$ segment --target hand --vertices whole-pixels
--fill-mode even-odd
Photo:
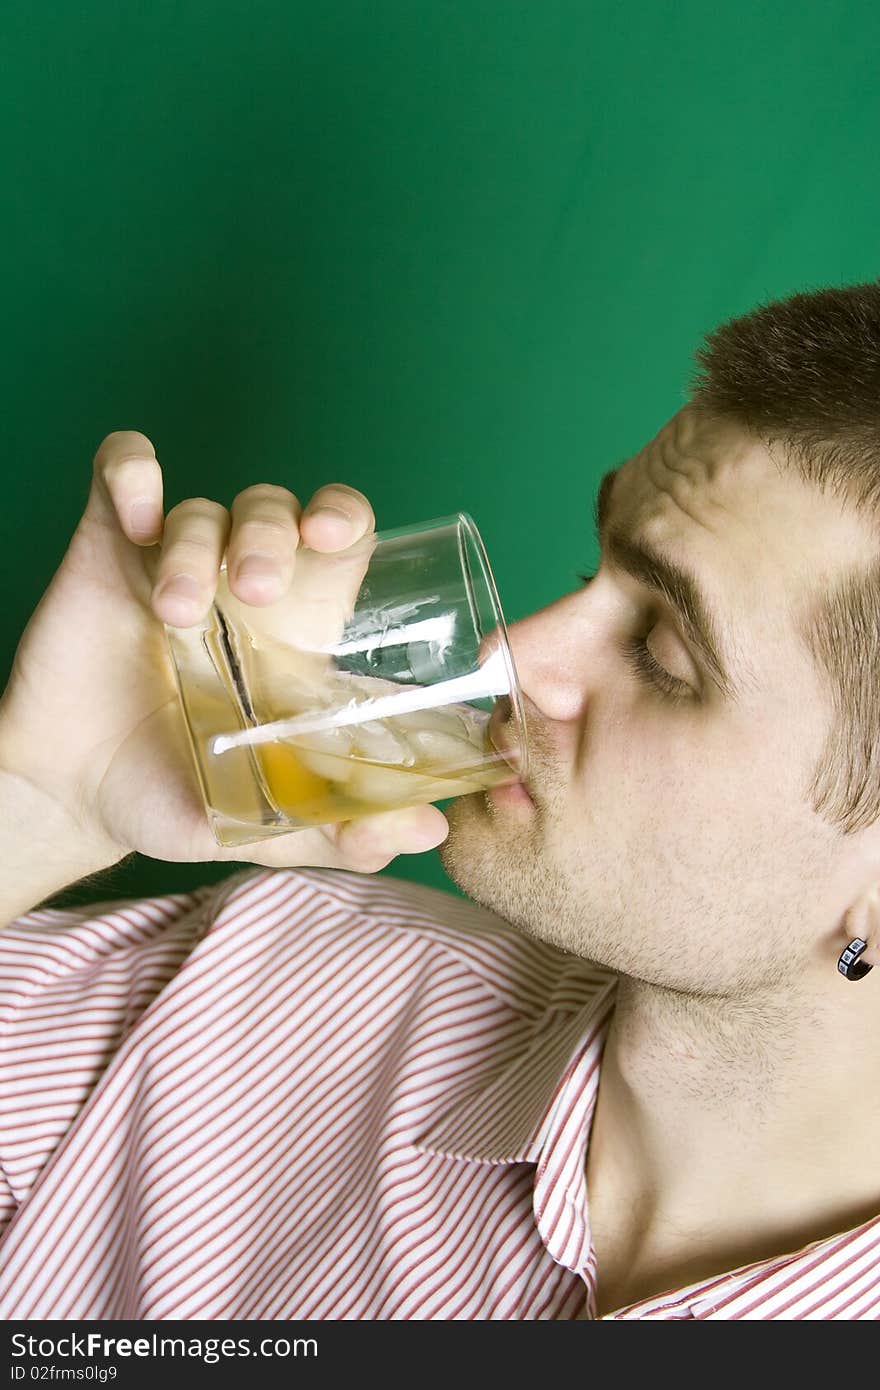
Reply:
[[[90,845],[114,862],[133,851],[173,862],[239,861],[274,867],[323,866],[375,873],[400,853],[425,851],[445,840],[449,825],[439,808],[427,805],[383,812],[234,847],[219,847],[208,824],[181,714],[175,678],[162,623],[182,627],[197,623],[211,608],[224,558],[232,595],[243,604],[268,611],[289,586],[300,540],[313,552],[342,552],[376,527],[371,505],[361,493],[340,483],[320,487],[304,510],[295,495],[283,487],[260,482],[237,494],[230,509],[204,497],[184,499],[163,518],[163,477],[150,440],[135,430],[108,434],[96,453],[88,502],[60,566],[22,634],[0,710],[0,768],[22,777],[66,811]],[[273,557],[278,580],[239,576],[239,562],[253,550]],[[194,577],[197,591],[191,600],[176,598],[166,582],[181,572]],[[132,506],[145,498],[154,521],[146,532],[134,530]],[[323,504],[342,508],[348,517],[318,512]]]

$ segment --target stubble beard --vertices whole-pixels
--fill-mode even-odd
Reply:
[[[503,807],[496,806],[487,791],[455,799],[444,811],[450,826],[449,836],[437,849],[443,869],[465,896],[534,938],[562,947],[567,934],[560,921],[570,917],[570,901],[561,913],[559,874],[552,869],[544,841],[544,817],[538,805],[527,821],[523,821]],[[555,932],[550,926],[555,920],[558,925]]]
[[[602,877],[596,866],[588,863],[580,846],[573,848],[558,837],[564,819],[550,812],[545,798],[524,818],[513,808],[495,805],[488,791],[456,799],[443,809],[451,830],[437,850],[444,870],[459,890],[469,898],[534,939],[563,952],[606,967],[620,954],[621,925],[618,915],[590,895]]]

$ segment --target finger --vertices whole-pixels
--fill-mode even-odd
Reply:
[[[321,828],[338,855],[336,867],[363,867],[362,871],[373,872],[384,867],[398,854],[426,852],[443,842],[449,833],[449,824],[438,808],[428,805],[372,814]]]
[[[262,482],[245,489],[236,496],[231,507],[232,526],[227,555],[227,578],[231,592],[243,601],[257,605],[275,603],[289,587],[294,567],[301,564],[296,552],[301,540],[308,549],[317,546],[317,553],[336,555],[376,529],[372,507],[364,495],[343,484],[330,484],[318,490],[303,513],[299,500],[287,488]],[[343,579],[341,571],[311,560],[297,580],[297,602],[310,603],[315,596],[325,597],[328,582],[339,595],[348,597],[352,582]],[[357,571],[359,588],[366,566]]]
[[[161,538],[163,530],[163,476],[153,445],[147,436],[137,431],[114,431],[103,439],[94,457],[92,485],[85,513],[92,520],[116,530],[120,527],[129,539],[140,545],[153,545]]]
[[[304,543],[323,551],[336,552],[349,547],[363,535],[376,529],[372,506],[363,494],[343,484],[331,484],[317,490],[304,514],[298,498],[285,487],[261,482],[245,489],[236,496],[231,507],[232,527],[227,556],[227,577],[231,591],[244,601],[255,604],[276,602],[289,585],[302,532],[301,517],[309,521],[308,534],[302,536]]]
[[[344,484],[334,483],[320,488],[312,497],[300,521],[301,536],[305,547],[298,556],[296,590],[298,603],[310,626],[301,639],[306,650],[324,650],[337,644],[352,613],[375,547],[375,517],[371,504],[362,493]]]
[[[163,540],[151,600],[153,610],[162,621],[173,626],[190,626],[205,616],[214,600],[221,559],[229,536],[230,518],[227,509],[210,498],[187,498],[170,510],[165,520]]]
[[[319,827],[307,828],[251,846],[237,848],[230,857],[276,868],[310,866],[336,868],[363,873],[374,873],[386,867],[399,853],[424,853],[443,842],[449,833],[449,825],[442,813],[432,805],[380,813]],[[251,850],[251,854],[243,855],[243,848]]]
[[[230,590],[245,602],[253,604],[274,603],[289,586],[300,539],[299,523],[302,507],[296,496],[286,488],[268,483],[259,483],[245,489],[236,496],[231,506],[231,529],[227,548],[226,569]]]
[[[285,626],[285,638],[305,651],[320,652],[327,651],[338,643],[351,616],[375,547],[375,533],[360,538],[344,550],[322,552],[302,547],[296,557],[296,574],[292,601],[289,605],[289,620]]]
[[[368,501],[360,492],[337,483],[317,491],[304,513],[292,492],[271,484],[257,484],[237,495],[232,507],[233,523],[226,560],[226,576],[231,597],[230,618],[245,621],[257,638],[257,648],[277,642],[300,652],[321,652],[338,642],[352,613],[375,546],[375,517]],[[252,554],[270,568],[270,578],[252,580],[241,573],[242,564]],[[328,525],[322,516],[321,506],[344,504],[349,518],[343,522],[334,512]],[[313,542],[325,546],[325,550],[311,549]]]
[[[365,535],[375,531],[375,517],[370,502],[363,493],[344,484],[335,483],[323,486],[314,494],[304,512],[300,523],[304,542],[308,547],[324,551],[340,550],[348,547]]]

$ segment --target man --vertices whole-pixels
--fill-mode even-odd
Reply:
[[[6,927],[3,1162],[9,1223],[0,1254],[0,1315],[42,1318],[877,1318],[880,1313],[880,974],[869,973],[880,958],[880,583],[875,520],[880,472],[880,283],[792,296],[720,327],[700,350],[691,398],[642,450],[603,478],[597,502],[602,558],[596,577],[511,628],[533,755],[528,795],[507,789],[458,799],[448,808],[442,865],[473,903],[367,872],[382,864],[315,858],[325,868],[251,870],[190,894],[20,915]],[[152,818],[132,828],[121,789],[82,770],[68,796],[53,796],[42,749],[50,732],[11,690],[0,708],[0,760],[25,809],[6,815],[6,841],[23,847],[41,815],[69,836],[54,881],[102,868],[126,849],[151,853]],[[118,467],[110,492],[121,519],[121,483],[137,469]],[[109,527],[110,498],[98,487],[93,504]]]

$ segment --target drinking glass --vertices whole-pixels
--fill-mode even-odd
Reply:
[[[276,603],[258,607],[243,603],[229,589],[224,556],[214,603],[203,622],[184,628],[164,625],[192,755],[208,820],[219,845],[233,847],[308,827],[472,793],[528,779],[528,749],[521,695],[497,590],[483,542],[471,515],[462,513],[368,535],[345,550],[328,554],[299,546],[290,587]]]

